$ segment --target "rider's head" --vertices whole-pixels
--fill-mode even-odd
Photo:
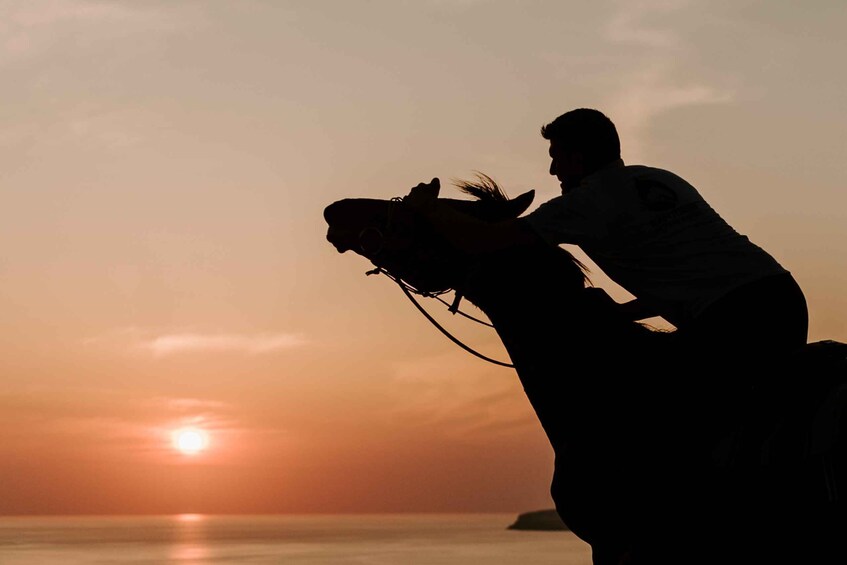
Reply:
[[[550,173],[559,179],[563,193],[573,188],[587,175],[620,158],[620,141],[615,125],[606,115],[596,109],[579,108],[565,113],[541,128],[541,135],[550,142],[549,154],[551,158]]]

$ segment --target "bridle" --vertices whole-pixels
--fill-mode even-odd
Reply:
[[[474,317],[460,310],[459,305],[464,295],[459,289],[446,289],[438,291],[422,291],[411,285],[398,276],[382,267],[377,267],[366,272],[366,275],[383,274],[398,284],[405,295],[422,314],[442,333],[458,346],[477,357],[494,364],[514,369],[514,365],[491,358],[477,351],[460,341],[433,318],[414,297],[415,294],[428,298],[433,298],[448,306],[448,311],[454,314],[458,314],[475,322],[493,328],[492,324]],[[361,230],[359,234],[359,244],[361,251],[369,256],[378,255],[384,248],[385,234],[390,234],[394,218],[394,209],[397,203],[402,202],[403,197],[395,197],[390,200],[384,233],[377,227],[369,226]],[[454,300],[450,305],[440,297],[441,295],[454,290]],[[374,249],[366,247],[366,240],[371,242],[374,234],[378,239],[378,246]]]
[[[514,365],[493,359],[473,349],[460,341],[434,319],[420,304],[414,297],[413,294],[418,294],[425,297],[434,298],[446,305],[446,301],[442,300],[438,294],[419,291],[398,277],[380,267],[367,271],[365,275],[384,274],[398,284],[403,292],[421,313],[440,331],[452,341],[463,349],[480,358],[491,363],[505,367],[514,368]],[[474,317],[458,309],[458,303],[461,298],[461,293],[456,290],[456,298],[452,305],[448,305],[448,310],[455,314],[457,313],[471,320],[489,327],[494,327],[489,323]]]

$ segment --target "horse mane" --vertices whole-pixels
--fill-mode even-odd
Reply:
[[[503,202],[509,200],[507,195],[494,179],[487,175],[478,171],[473,171],[477,181],[458,179],[454,179],[453,183],[460,191],[481,201],[496,202]]]
[[[462,192],[483,202],[504,202],[510,200],[505,191],[493,178],[479,171],[474,171],[475,180],[457,179],[453,179],[453,184]],[[565,249],[559,248],[559,252],[577,267],[581,271],[584,284],[590,286],[594,286],[589,277],[590,271],[586,265],[580,261]]]

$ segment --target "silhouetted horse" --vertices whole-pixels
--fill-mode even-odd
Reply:
[[[565,249],[545,245],[485,256],[467,257],[450,246],[399,198],[388,200],[350,198],[328,205],[323,213],[328,225],[327,238],[339,252],[354,251],[409,288],[425,295],[454,291],[485,313],[500,337],[556,456],[550,492],[563,522],[592,548],[594,564],[619,563],[772,563],[791,558],[804,563],[847,562],[840,544],[845,537],[844,498],[847,487],[844,424],[847,369],[847,344],[831,341],[816,342],[777,361],[763,360],[743,370],[757,370],[756,387],[741,388],[736,398],[709,392],[710,374],[741,369],[686,357],[676,346],[674,332],[657,330],[618,317],[605,295],[590,287],[585,268]],[[488,222],[517,217],[533,202],[532,190],[510,201],[491,179],[481,174],[478,182],[461,182],[457,186],[476,200],[441,198],[461,211]]]

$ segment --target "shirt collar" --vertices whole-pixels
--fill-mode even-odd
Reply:
[[[625,167],[625,164],[623,160],[619,158],[606,164],[583,178],[579,185],[581,187],[596,182],[600,179],[609,175]]]

